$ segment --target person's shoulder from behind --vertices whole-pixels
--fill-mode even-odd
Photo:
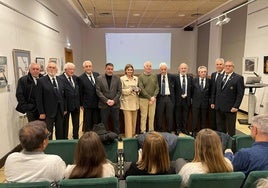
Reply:
[[[64,173],[64,178],[68,179],[70,176],[73,170],[76,165],[72,164],[73,165],[67,165],[67,166]]]
[[[186,163],[179,172],[180,175],[187,174],[202,173],[206,173],[208,171],[207,167],[200,162],[188,162],[190,163]]]
[[[103,164],[103,170],[102,177],[114,177],[115,175],[115,170],[112,164],[108,161],[107,162]]]

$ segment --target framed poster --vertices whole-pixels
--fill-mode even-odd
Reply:
[[[264,56],[264,67],[263,72],[266,74],[268,74],[268,56]]]
[[[23,50],[17,49],[13,49],[13,60],[14,68],[15,80],[17,84],[18,79],[23,76],[27,74],[28,72],[30,61],[31,63],[30,51]]]
[[[8,83],[7,76],[7,57],[5,56],[0,56],[0,88],[6,87]]]
[[[242,73],[252,73],[256,72],[257,68],[257,62],[258,58],[256,57],[244,57],[243,60],[243,69]]]
[[[45,73],[45,58],[40,57],[36,57],[36,62],[40,67],[40,73],[43,75],[45,75],[46,71]]]

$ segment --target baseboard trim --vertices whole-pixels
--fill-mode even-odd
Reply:
[[[0,168],[2,168],[3,167],[8,156],[10,154],[14,152],[20,152],[22,150],[22,146],[20,144],[18,145],[14,148],[8,153],[3,157],[0,159]]]

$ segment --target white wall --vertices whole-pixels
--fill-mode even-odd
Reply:
[[[105,33],[109,32],[120,33],[118,32],[135,33],[141,32],[148,33],[158,33],[169,32],[172,34],[171,49],[171,73],[177,73],[177,68],[180,63],[186,62],[189,66],[190,72],[195,72],[196,58],[196,31],[184,31],[181,29],[96,29],[84,28],[83,31],[83,59],[89,59],[93,62],[95,70],[101,73],[105,72],[104,71],[104,66],[106,62]],[[153,62],[153,69],[158,69],[160,62]],[[135,71],[138,73],[142,71]]]
[[[45,5],[57,13],[57,16],[52,13],[47,9],[36,1],[34,0],[5,0],[4,3],[5,3],[30,17],[31,17],[59,31],[59,33],[47,28],[40,24],[0,4],[0,56],[6,56],[7,58],[8,73],[7,78],[10,85],[10,92],[7,92],[6,88],[0,88],[0,130],[1,134],[0,141],[0,158],[2,157],[19,143],[17,138],[18,130],[24,123],[24,119],[19,118],[19,114],[14,110],[17,103],[15,96],[16,84],[14,74],[12,54],[12,50],[15,49],[29,50],[31,53],[31,61],[35,61],[35,57],[44,57],[47,62],[50,57],[58,58],[64,60],[64,49],[68,40],[71,44],[71,49],[73,50],[74,62],[81,62],[81,37],[81,23],[79,18],[69,11],[70,10],[66,3],[62,2],[66,0],[51,1],[51,0],[42,1]],[[79,63],[78,70],[82,70]]]
[[[268,74],[264,74],[263,71],[264,62],[263,57],[268,55],[268,18],[267,20],[268,12],[268,0],[259,0],[249,4],[248,9],[247,25],[246,32],[245,48],[244,57],[258,57],[258,64],[256,72],[261,76],[264,83],[268,83]],[[256,94],[256,104],[255,113],[260,114],[264,113],[268,113],[268,87],[266,87],[261,89],[257,89]],[[246,76],[255,76],[250,74],[243,74],[246,80]],[[261,28],[257,27],[267,25],[267,27]],[[248,93],[248,89],[246,89],[246,93]],[[245,102],[247,101],[242,101]]]

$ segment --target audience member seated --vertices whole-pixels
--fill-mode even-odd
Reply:
[[[251,148],[244,148],[235,153],[235,156],[232,151],[232,150],[229,149],[225,150],[225,156],[231,160],[234,168],[234,171],[242,171],[247,176],[251,171],[255,171],[268,170],[268,114],[263,114],[265,115],[258,115],[252,118],[252,123],[249,127],[251,136],[254,140],[255,141]]]
[[[193,161],[188,163],[183,159],[177,159],[176,164],[176,169],[182,177],[182,187],[187,187],[189,178],[191,174],[200,174],[211,173],[228,172],[232,172],[233,168],[231,163],[228,159],[224,157],[222,149],[222,145],[219,137],[217,133],[210,129],[203,129],[198,132],[195,142],[195,155]],[[179,170],[182,165],[181,171]]]
[[[149,132],[146,137],[143,144],[142,149],[139,150],[139,154],[138,161],[136,162],[132,162],[129,168],[125,173],[125,179],[127,176],[134,175],[151,175],[158,174],[156,175],[165,174],[170,174],[175,173],[174,169],[171,168],[169,155],[168,148],[167,144],[163,136],[159,133],[152,131],[154,132]]]
[[[43,152],[46,147],[48,143],[48,139],[51,134],[47,129],[44,121],[35,120],[29,123],[21,128],[19,132],[19,138],[21,145],[23,149],[21,152],[15,152],[9,155],[6,161],[5,166],[5,174],[7,182],[39,182],[41,181],[56,182],[63,179],[66,166],[64,161],[60,157],[56,155],[46,154]]]
[[[74,163],[73,165],[68,165],[65,172],[65,178],[75,179],[82,178],[94,178],[107,177],[111,177],[115,176],[115,173],[114,168],[109,162],[106,158],[106,155],[104,147],[97,133],[90,131],[91,132],[87,132],[80,138],[76,147]]]

